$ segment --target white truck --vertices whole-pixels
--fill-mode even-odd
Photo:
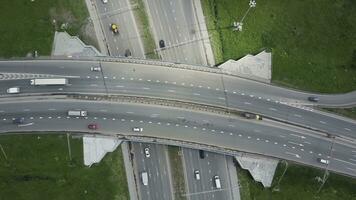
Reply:
[[[64,85],[68,84],[68,79],[64,78],[47,78],[43,79],[41,78],[37,78],[35,79],[31,79],[30,84],[35,86],[48,85],[54,85],[52,86],[59,85]]]
[[[148,184],[148,176],[147,172],[142,172],[141,175],[141,177],[143,185],[147,186]]]
[[[82,117],[86,117],[87,115],[87,111],[79,110],[69,110],[68,112],[68,116]]]
[[[217,176],[214,176],[215,187],[218,189],[221,189],[221,185],[219,176],[215,175]]]

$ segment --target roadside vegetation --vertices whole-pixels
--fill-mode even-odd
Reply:
[[[129,199],[125,170],[121,151],[120,147],[112,153],[107,154],[101,162],[90,167],[83,166],[83,154],[82,137],[70,136],[71,157],[69,154],[66,135],[2,135],[0,139],[0,199],[10,199],[14,200],[23,199],[31,200],[46,199],[60,199],[73,200],[84,199],[91,200],[104,199],[123,200]]]
[[[331,200],[350,199],[348,200],[356,199],[356,180],[351,178],[332,173],[330,173],[324,185],[321,188],[322,182],[320,181],[324,175],[324,171],[319,169],[293,164],[287,164],[282,162],[278,165],[274,179],[271,188],[265,188],[259,183],[254,181],[247,171],[238,167],[237,171],[241,189],[241,200],[299,200],[303,199],[308,200],[316,199]],[[287,165],[287,170],[285,170]]]
[[[257,1],[256,8],[252,8],[244,21],[242,32],[233,32],[231,27],[234,21],[240,21],[247,10],[249,1],[227,0],[202,0],[203,8],[217,63],[232,59],[238,59],[248,54],[255,54],[265,50],[272,52],[272,82],[282,85],[299,89],[319,92],[338,93],[356,90],[356,2],[348,0],[337,1],[331,0],[320,1],[316,0],[304,1],[264,0]]]
[[[180,147],[172,146],[168,146],[168,150],[171,168],[172,172],[173,185],[175,192],[174,190],[174,195],[176,200],[186,200],[186,196],[182,196],[186,193],[185,189],[185,185],[184,172],[182,160],[183,159],[181,155],[182,155]]]
[[[352,118],[356,120],[356,107],[352,108],[322,108],[325,110],[333,112],[341,115],[347,117]]]
[[[159,59],[158,55],[155,51],[156,47],[155,42],[153,36],[151,32],[148,15],[147,15],[143,0],[130,0],[131,4],[134,8],[134,13],[136,22],[141,36],[143,40],[143,44],[146,57],[150,59]]]
[[[1,4],[0,9],[0,57],[24,57],[36,50],[38,51],[39,55],[50,55],[55,31],[65,30],[72,35],[77,35],[86,42],[93,42],[94,40],[88,34],[90,28],[88,20],[88,12],[84,0],[25,0],[11,0]]]

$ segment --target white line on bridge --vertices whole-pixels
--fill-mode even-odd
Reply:
[[[356,166],[356,164],[354,163],[353,163],[343,160],[336,158],[332,159],[335,160],[345,163],[355,166]]]
[[[278,109],[273,108],[269,108],[269,110],[276,111]]]
[[[17,126],[20,127],[21,127],[33,125],[35,123],[29,123],[27,124],[21,124]]]
[[[323,121],[319,121],[321,122],[320,123],[325,124],[327,123]]]
[[[291,141],[288,141],[288,143],[296,145],[303,147],[304,145],[303,144],[299,144]]]
[[[295,134],[289,134],[292,136],[298,137],[302,139],[305,139],[307,137]]]
[[[244,102],[244,104],[249,105],[250,105],[252,104],[248,102]]]
[[[299,158],[301,157],[297,154],[296,154],[289,152],[284,152],[287,154],[292,155],[298,158]]]
[[[303,117],[302,116],[298,114],[294,114],[293,116],[301,118],[299,117]]]
[[[350,131],[352,130],[348,128],[344,128],[345,130]]]

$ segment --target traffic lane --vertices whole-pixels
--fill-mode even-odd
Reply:
[[[151,2],[150,0],[151,5],[147,7],[149,7],[151,14],[152,12],[153,23],[156,30],[157,36],[165,41],[167,47],[172,46],[179,45],[195,39],[197,38],[191,38],[189,32],[191,32],[188,27],[189,27],[187,20],[184,15],[181,4],[178,3],[173,6],[173,3],[166,1],[157,1]],[[174,51],[169,51],[165,53],[162,53],[162,58],[165,60],[169,60],[177,62],[196,64],[202,64],[207,63],[202,60],[201,53],[200,54],[201,49],[196,45],[193,45],[190,53],[183,49],[180,49],[180,47],[175,47]],[[191,12],[194,10],[190,10]],[[184,57],[181,56],[184,55]]]
[[[170,185],[170,176],[167,169],[167,161],[165,153],[164,145],[149,144],[143,143],[134,143],[133,147],[135,150],[135,156],[139,173],[147,170],[149,178],[148,181],[148,185],[145,187],[140,179],[140,188],[142,196],[143,194],[143,199],[171,199],[172,191]],[[144,151],[145,148],[149,148],[150,157],[146,157]]]
[[[226,159],[224,155],[214,153],[205,151],[205,158],[201,159],[199,156],[199,151],[192,149],[185,149],[184,147],[183,152],[186,165],[187,174],[189,191],[189,196],[191,200],[204,199],[231,199],[229,192],[230,185],[228,181],[228,174],[226,164]],[[222,190],[217,190],[214,185],[213,178],[217,174],[220,178],[222,186]],[[196,180],[194,176],[194,171],[199,169],[200,175],[200,180]]]
[[[53,75],[66,76],[84,76],[92,73],[90,69],[94,67],[100,66],[98,61],[81,61],[75,60],[71,61],[51,60],[27,60],[25,61],[0,61],[0,72],[15,73],[43,74]]]
[[[330,145],[326,146],[321,144],[314,145],[308,149],[303,150],[299,147],[284,140],[283,141],[275,142],[276,138],[272,139],[267,139],[260,137],[252,137],[251,135],[239,134],[227,135],[220,132],[220,130],[211,129],[208,131],[205,127],[197,129],[191,128],[183,124],[174,124],[174,121],[168,121],[142,120],[131,118],[117,120],[106,115],[107,117],[97,118],[89,116],[88,121],[81,119],[73,118],[75,120],[62,124],[64,121],[73,119],[64,116],[60,119],[56,116],[40,116],[26,121],[30,122],[37,121],[32,126],[18,127],[12,124],[10,118],[2,121],[1,131],[38,130],[37,131],[53,130],[58,131],[62,130],[67,131],[86,131],[87,123],[100,121],[101,131],[113,134],[117,133],[138,135],[132,132],[132,128],[136,126],[144,127],[144,136],[150,136],[194,142],[199,142],[216,146],[258,153],[265,155],[271,155],[277,157],[294,160],[308,164],[319,165],[315,159],[319,157],[318,153],[323,155],[329,153]],[[38,122],[47,120],[44,124],[49,127],[43,128]],[[70,124],[75,122],[75,127],[69,126]],[[55,121],[56,123],[50,123],[49,121]],[[344,167],[348,163],[342,163]],[[335,170],[340,169],[337,166]]]
[[[356,124],[349,120],[344,120],[327,115],[323,115],[322,112],[314,112],[299,108],[293,107],[283,104],[279,102],[271,101],[266,101],[257,97],[253,96],[245,95],[234,95],[228,94],[227,98],[228,100],[229,107],[239,108],[244,107],[244,110],[257,113],[260,113],[266,116],[270,116],[279,119],[285,120],[293,123],[311,127],[322,130],[334,135],[343,135],[348,137],[355,138],[356,136],[353,131],[356,130]]]

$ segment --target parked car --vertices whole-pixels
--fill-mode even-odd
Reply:
[[[221,189],[221,184],[219,176],[215,175],[217,176],[214,176],[214,184],[217,189]]]
[[[101,1],[105,4],[108,3],[108,0],[103,0]]]
[[[309,98],[308,96],[308,100],[312,102],[318,102],[319,100],[319,98],[314,96],[310,96]]]
[[[97,130],[98,128],[98,124],[94,123],[90,123],[88,126],[89,129],[93,130]]]
[[[164,40],[160,40],[159,43],[159,47],[161,48],[165,48],[165,44]]]
[[[149,158],[150,157],[149,148],[147,146],[144,150],[146,158]]]

